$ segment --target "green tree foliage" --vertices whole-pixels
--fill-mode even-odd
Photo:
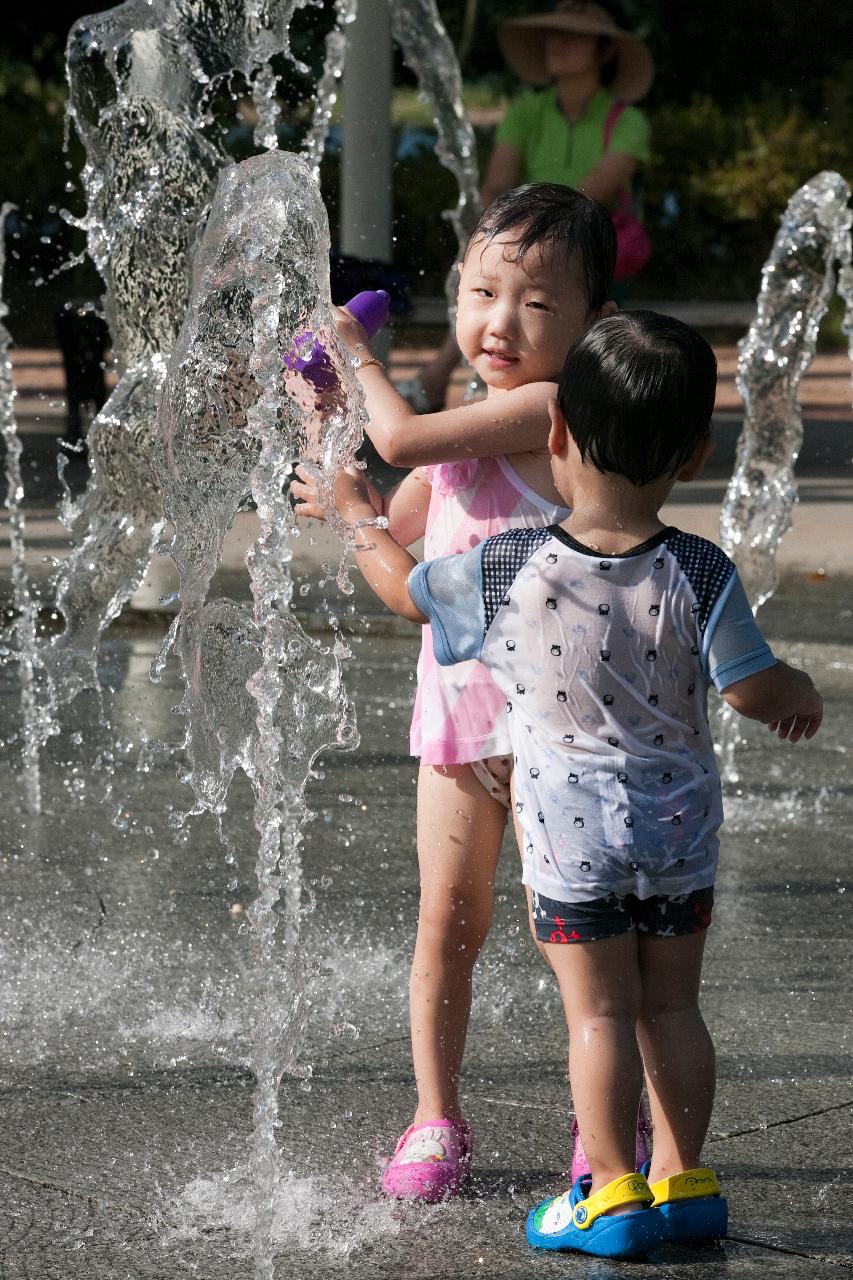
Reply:
[[[737,109],[725,109],[708,95],[696,95],[688,104],[665,103],[650,111],[653,133],[653,159],[644,177],[645,215],[653,234],[656,252],[641,285],[660,295],[751,296],[757,287],[761,267],[788,199],[803,182],[825,167],[853,175],[848,129],[838,133],[773,92],[757,100],[742,102]]]

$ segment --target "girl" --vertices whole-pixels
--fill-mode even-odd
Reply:
[[[487,385],[486,399],[457,409],[418,416],[390,383],[379,361],[369,353],[363,328],[344,311],[338,313],[338,331],[352,354],[371,420],[366,430],[381,456],[392,465],[415,469],[384,498],[371,488],[375,510],[388,518],[391,535],[405,547],[425,535],[429,558],[468,550],[486,537],[512,527],[548,525],[568,515],[552,479],[547,448],[549,400],[570,345],[592,322],[616,309],[608,300],[615,250],[612,224],[605,208],[575,190],[552,184],[532,184],[507,193],[489,206],[472,234],[461,269],[456,331],[462,353]],[[471,1161],[471,1133],[460,1108],[459,1081],[470,1009],[472,970],[492,922],[495,871],[506,823],[512,757],[503,696],[482,666],[472,661],[447,670],[436,665],[429,628],[425,628],[411,738],[412,753],[421,757],[418,786],[417,837],[421,887],[419,922],[410,982],[412,1046],[418,1101],[412,1125],[403,1134],[382,1179],[387,1194],[432,1201],[458,1192]],[[303,515],[323,517],[313,485],[305,477],[291,486]]]
[[[634,212],[631,186],[639,168],[649,161],[649,124],[635,104],[649,92],[655,71],[647,45],[621,27],[608,6],[584,0],[564,0],[549,11],[507,21],[498,28],[498,39],[506,62],[522,82],[534,87],[511,103],[498,129],[481,191],[483,206],[520,183],[538,181],[556,182],[579,189],[610,207],[617,228],[616,299],[621,300],[652,250],[645,231]],[[413,379],[401,385],[401,391],[420,412],[444,403],[448,383],[459,360],[459,349],[451,332],[433,360]]]

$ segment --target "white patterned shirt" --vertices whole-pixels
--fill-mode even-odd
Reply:
[[[721,791],[706,708],[707,689],[712,682],[719,690],[776,662],[758,629],[734,565],[717,546],[702,538],[669,528],[623,555],[601,556],[555,525],[544,529],[513,529],[488,539],[468,552],[420,564],[408,578],[412,598],[431,623],[436,660],[443,665],[479,658],[505,695],[515,767],[515,798],[523,839],[524,881],[540,893],[562,902],[586,902],[610,894],[679,895],[714,884],[718,850],[717,830],[722,820]]]

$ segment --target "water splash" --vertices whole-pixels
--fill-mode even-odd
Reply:
[[[833,291],[836,261],[849,257],[850,187],[838,174],[825,171],[800,188],[789,202],[763,273],[755,320],[739,347],[737,386],[745,405],[744,425],[739,444],[735,471],[727,491],[721,517],[721,538],[724,549],[735,561],[755,609],[771,595],[777,584],[776,551],[791,522],[791,511],[797,495],[794,468],[802,442],[802,419],[797,397],[798,385],[814,356],[819,326]]]
[[[421,92],[430,105],[438,134],[436,153],[440,161],[456,178],[459,193],[456,207],[443,215],[451,222],[457,239],[457,256],[444,282],[450,330],[455,326],[459,274],[457,268],[463,257],[465,247],[482,209],[479,191],[479,177],[475,134],[463,106],[461,69],[453,46],[433,0],[390,0],[392,31],[402,50],[405,60],[416,74]],[[482,380],[471,370],[466,385],[465,400],[480,397],[485,388]]]
[[[319,181],[320,167],[338,94],[338,89],[345,67],[347,45],[345,27],[351,24],[357,16],[357,0],[336,0],[336,26],[326,35],[325,54],[322,74],[318,82],[312,123],[302,147],[302,156],[310,166],[314,180]]]
[[[337,29],[327,37],[325,68],[303,159],[276,151],[275,54],[290,56],[288,22],[305,0],[130,0],[119,7],[75,24],[67,46],[72,118],[86,149],[84,219],[90,254],[103,275],[119,383],[89,433],[93,477],[80,503],[64,503],[75,546],[57,578],[57,600],[67,626],[47,655],[64,700],[97,683],[95,664],[99,636],[138,585],[167,521],[180,582],[180,610],[153,669],[155,677],[174,645],[184,678],[185,747],[196,809],[221,818],[233,773],[242,768],[254,788],[258,894],[249,911],[256,962],[257,1013],[251,1063],[257,1082],[251,1165],[256,1276],[270,1280],[273,1264],[277,1092],[284,1071],[295,1071],[305,1015],[303,958],[298,944],[302,911],[300,845],[306,780],[319,750],[355,743],[355,729],[341,679],[344,644],[321,645],[305,634],[290,611],[289,538],[295,529],[285,487],[297,459],[314,471],[334,527],[347,535],[329,500],[334,471],[351,460],[362,435],[361,392],[335,335],[328,283],[328,227],[315,180],[344,54],[343,28],[355,15],[355,0],[337,0]],[[391,5],[396,36],[434,106],[441,159],[457,175],[461,198],[451,218],[462,246],[479,210],[473,134],[463,115],[459,69],[432,0]],[[223,169],[224,157],[209,135],[209,110],[215,85],[236,70],[250,83],[257,115],[254,141],[268,153]],[[254,606],[207,598],[233,516],[251,495],[261,528],[247,559]],[[283,375],[282,354],[305,329],[321,337],[340,381],[320,402],[299,375]]]
[[[797,491],[794,469],[802,443],[803,427],[797,392],[800,381],[813,359],[819,326],[835,284],[835,262],[850,263],[850,187],[837,173],[823,171],[798,190],[788,203],[762,277],[755,319],[739,347],[737,386],[745,405],[744,423],[738,446],[736,465],[723,504],[720,527],[721,545],[735,562],[755,611],[773,593],[778,582],[777,549],[790,524]],[[727,781],[738,781],[733,757],[737,739],[733,713],[727,706],[722,712],[720,733],[723,777]]]
[[[56,579],[56,603],[65,618],[65,630],[47,654],[61,699],[67,701],[83,688],[97,688],[95,661],[99,637],[140,584],[161,530],[161,504],[151,467],[156,409],[170,352],[189,299],[191,257],[214,182],[226,158],[210,135],[209,103],[218,84],[238,71],[250,82],[258,118],[255,140],[262,146],[275,146],[276,84],[269,60],[278,53],[291,58],[288,31],[291,16],[306,0],[222,0],[214,6],[199,0],[130,0],[116,8],[77,21],[70,31],[67,50],[70,116],[87,152],[81,179],[88,207],[82,220],[68,218],[86,232],[89,252],[105,282],[105,306],[119,382],[89,431],[91,479],[79,503],[65,502],[64,514],[75,544]]]
[[[361,1249],[401,1233],[400,1211],[390,1202],[365,1201],[365,1189],[349,1178],[299,1177],[290,1171],[279,1174],[274,1191],[274,1219],[273,1240],[276,1245],[296,1245],[307,1254],[321,1254],[335,1262],[345,1261]],[[163,1218],[171,1227],[175,1244],[201,1230],[214,1230],[226,1224],[239,1239],[250,1236],[254,1228],[255,1207],[252,1200],[250,1170],[244,1163],[228,1171],[195,1180],[186,1186],[177,1201],[164,1207]]]
[[[5,219],[13,206],[6,204],[0,210],[0,432],[4,441],[7,488],[4,506],[8,510],[13,604],[16,615],[14,632],[21,691],[23,775],[27,808],[31,814],[40,815],[42,802],[39,760],[40,745],[55,728],[48,706],[41,707],[36,687],[36,669],[39,659],[36,637],[37,607],[30,589],[25,559],[25,519],[22,507],[24,491],[21,467],[21,446],[14,409],[15,395],[9,351],[11,337],[4,323],[8,310],[2,299],[5,264]]]
[[[223,170],[195,262],[192,298],[171,359],[162,401],[157,462],[165,513],[174,531],[170,549],[179,574],[180,611],[173,629],[185,684],[186,746],[197,809],[221,814],[233,774],[240,766],[252,782],[259,844],[256,866],[258,893],[249,911],[257,966],[257,1021],[251,1063],[256,1082],[251,1166],[254,1190],[256,1275],[272,1276],[274,1195],[278,1168],[276,1133],[279,1083],[285,1071],[295,1071],[304,1017],[305,961],[299,945],[301,910],[301,831],[305,815],[304,790],[313,760],[324,747],[352,745],[356,734],[341,680],[342,645],[323,646],[308,638],[291,612],[290,539],[294,521],[285,485],[294,463],[303,457],[328,476],[352,460],[362,435],[363,413],[360,389],[335,337],[328,280],[329,242],[325,209],[308,165],[293,154],[271,152]],[[241,503],[250,493],[256,505],[260,530],[247,558],[254,608],[225,599],[206,601],[227,531]],[[339,388],[317,408],[313,389],[298,373],[285,375],[281,355],[306,328],[321,337],[339,378]]]
[[[188,299],[190,253],[212,180],[224,161],[221,153],[200,131],[208,75],[190,37],[181,39],[171,5],[150,6],[141,0],[78,21],[71,29],[67,49],[70,116],[86,150],[86,162],[81,177],[87,203],[86,215],[76,223],[86,231],[89,253],[105,282],[105,310],[119,381],[89,431],[90,480],[78,503],[66,502],[63,514],[75,545],[56,578],[56,602],[66,622],[49,655],[60,698],[69,701],[83,688],[97,688],[96,655],[100,636],[142,580],[160,528],[161,509],[151,464],[156,407],[171,346]]]

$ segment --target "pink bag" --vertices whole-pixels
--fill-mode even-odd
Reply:
[[[646,229],[635,213],[632,195],[628,188],[624,188],[617,194],[615,207],[610,211],[616,232],[617,249],[614,279],[616,283],[633,279],[647,263],[652,255],[652,245]],[[608,149],[613,130],[627,104],[616,102],[611,107],[604,125],[604,151]]]

